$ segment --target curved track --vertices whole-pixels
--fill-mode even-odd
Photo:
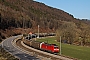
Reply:
[[[19,47],[27,51],[28,51],[29,54],[32,55],[34,54],[35,55],[39,58],[41,59],[43,57],[48,59],[47,60],[75,60],[76,59],[73,59],[61,56],[52,54],[38,50],[30,47],[24,44],[23,41],[20,40],[16,42]],[[42,56],[41,58],[39,57]],[[44,59],[45,60],[46,60],[47,59]]]

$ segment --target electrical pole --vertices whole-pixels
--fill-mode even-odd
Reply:
[[[36,38],[39,38],[39,24],[38,27],[38,37]]]
[[[36,34],[35,36],[35,42],[36,40]]]
[[[3,42],[2,44],[2,49],[3,47]]]
[[[29,39],[29,33],[28,35],[28,41]]]
[[[61,35],[60,37],[60,56],[61,54]]]

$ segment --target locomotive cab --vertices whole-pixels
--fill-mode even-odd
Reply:
[[[42,43],[40,45],[40,49],[43,50],[54,53],[58,53],[59,51],[59,49],[57,45],[56,44],[52,44]]]
[[[57,53],[59,52],[59,50],[58,46],[54,46],[54,52]]]
[[[53,46],[53,51],[54,53],[58,53],[59,51],[59,49],[57,45],[56,44],[52,44]]]

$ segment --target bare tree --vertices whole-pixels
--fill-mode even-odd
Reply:
[[[76,27],[75,23],[71,22],[65,22],[61,25],[63,26],[59,26],[61,27],[57,30],[56,34],[57,36],[57,41],[60,41],[58,40],[59,36],[62,36],[62,42],[64,40],[68,40],[66,41],[70,44],[72,44],[75,38],[76,34],[76,30],[77,26]]]
[[[90,27],[88,26],[83,26],[83,27],[80,34],[81,40],[81,45],[83,45],[83,46],[87,43],[89,42],[90,36]]]

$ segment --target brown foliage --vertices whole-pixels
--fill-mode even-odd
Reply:
[[[6,33],[2,33],[6,36],[6,34],[7,32],[8,36],[14,35],[21,34],[23,33],[23,29],[31,28],[30,29],[30,31],[37,32],[37,26],[40,25],[40,32],[55,32],[56,30],[57,29],[61,27],[61,25],[62,25],[66,22],[64,21],[68,22],[72,22],[76,25],[77,29],[76,27],[75,30],[80,30],[76,32],[80,32],[81,33],[85,26],[88,26],[89,22],[87,25],[87,22],[83,21],[82,21],[79,19],[74,18],[73,15],[70,14],[60,9],[58,9],[48,6],[43,3],[38,2],[31,0],[0,0],[0,30],[4,30],[5,32]],[[23,28],[18,30],[16,29],[10,29],[11,28],[13,27],[16,28]],[[27,32],[28,34],[28,29]],[[7,29],[8,29],[9,29],[8,31]],[[84,30],[83,32],[85,32]],[[79,35],[78,33],[77,35]],[[10,31],[9,30],[10,30],[12,30]]]
[[[0,27],[2,29],[7,29],[9,27],[20,27],[22,28],[24,24],[24,29],[25,28],[32,28],[38,25],[39,25],[44,28],[53,29],[55,30],[59,27],[60,23],[57,23],[64,20],[65,21],[71,21],[75,20],[72,15],[59,9],[58,9],[51,7],[47,6],[43,3],[36,2],[32,0],[0,0],[0,2],[1,10],[0,8],[2,18],[1,21],[1,26],[4,24],[4,26],[5,27]],[[24,20],[24,23],[23,22]]]

